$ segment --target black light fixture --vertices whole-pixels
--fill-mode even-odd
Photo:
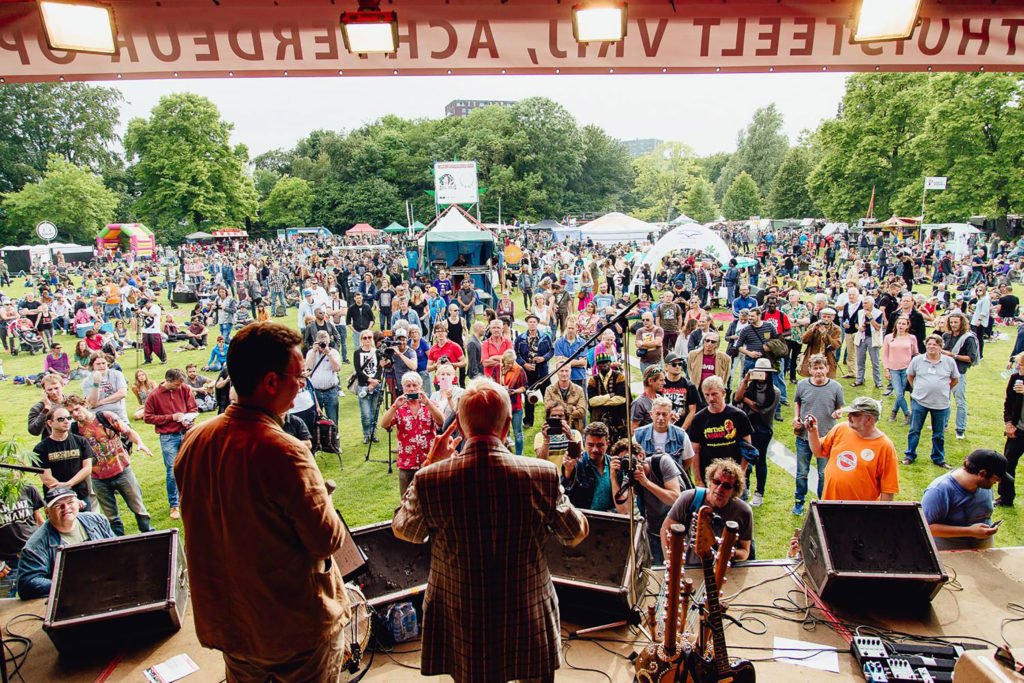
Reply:
[[[349,52],[355,54],[384,53],[395,53],[398,47],[398,34],[397,13],[393,11],[380,11],[380,0],[358,0],[359,9],[354,12],[343,12],[340,17],[344,45]]]
[[[56,49],[105,54],[113,54],[117,51],[116,40],[116,29],[112,7],[108,5],[87,0],[40,0],[38,6],[47,41],[51,48]]]
[[[573,35],[576,41],[581,43],[598,42],[619,42],[625,37],[627,30],[627,4],[623,2],[616,2],[604,0],[592,0],[574,5],[572,9],[572,23]]]
[[[855,43],[893,41],[907,39],[912,35],[918,20],[921,0],[859,0],[853,20],[853,31],[850,42]]]

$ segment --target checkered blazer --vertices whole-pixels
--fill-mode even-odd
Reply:
[[[392,521],[395,536],[414,542],[431,541],[431,567],[424,602],[423,643],[421,670],[424,675],[450,674],[457,682],[503,681],[544,676],[559,667],[560,627],[557,601],[543,549],[549,531],[572,546],[587,536],[587,518],[570,503],[560,486],[557,468],[549,462],[512,455],[496,437],[477,437],[468,441],[462,455],[424,468],[417,473]]]

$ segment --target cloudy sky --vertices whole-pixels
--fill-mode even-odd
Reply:
[[[834,116],[843,92],[844,74],[691,75],[410,77],[302,78],[117,82],[112,85],[122,91],[127,101],[122,111],[122,125],[135,116],[146,116],[164,93],[191,91],[212,99],[225,119],[235,124],[234,141],[247,144],[253,156],[273,148],[288,148],[314,129],[350,130],[390,113],[406,118],[442,118],[445,104],[454,99],[517,99],[542,95],[563,104],[581,124],[596,124],[618,139],[653,138],[686,142],[700,155],[735,150],[737,133],[750,121],[752,111],[773,101],[782,113],[791,143],[802,130],[815,128],[822,119]]]

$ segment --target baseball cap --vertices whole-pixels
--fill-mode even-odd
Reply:
[[[304,289],[303,292],[303,296],[309,296],[313,294],[312,290],[310,289]]]
[[[677,361],[682,360],[681,356],[673,352],[667,355],[664,360],[665,364],[668,364]]]
[[[965,460],[965,466],[969,466],[979,472],[982,470],[988,471],[989,475],[996,475],[1003,481],[1010,483],[1014,483],[1014,478],[1012,474],[1008,469],[1008,464],[1004,455],[992,449],[976,449],[969,454]]]
[[[881,415],[881,402],[866,396],[859,396],[850,404],[842,409],[842,412],[847,414],[857,412],[870,414],[877,418]]]
[[[530,312],[525,318],[525,320],[529,320],[532,318],[538,321],[539,321],[539,316],[534,313]]]
[[[399,328],[395,330],[394,335],[396,337],[408,337],[408,333],[406,329],[404,328]]]
[[[75,492],[70,488],[63,486],[57,486],[48,490],[45,495],[45,505],[47,509],[51,508],[56,502],[68,497],[76,497]]]

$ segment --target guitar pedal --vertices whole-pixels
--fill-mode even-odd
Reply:
[[[854,649],[854,653],[859,662],[862,664],[867,660],[885,660],[889,655],[882,640],[876,637],[855,636],[852,644]]]
[[[882,663],[877,661],[868,661],[863,666],[863,671],[865,678],[865,680],[871,683],[888,683],[889,680],[885,673]]]

